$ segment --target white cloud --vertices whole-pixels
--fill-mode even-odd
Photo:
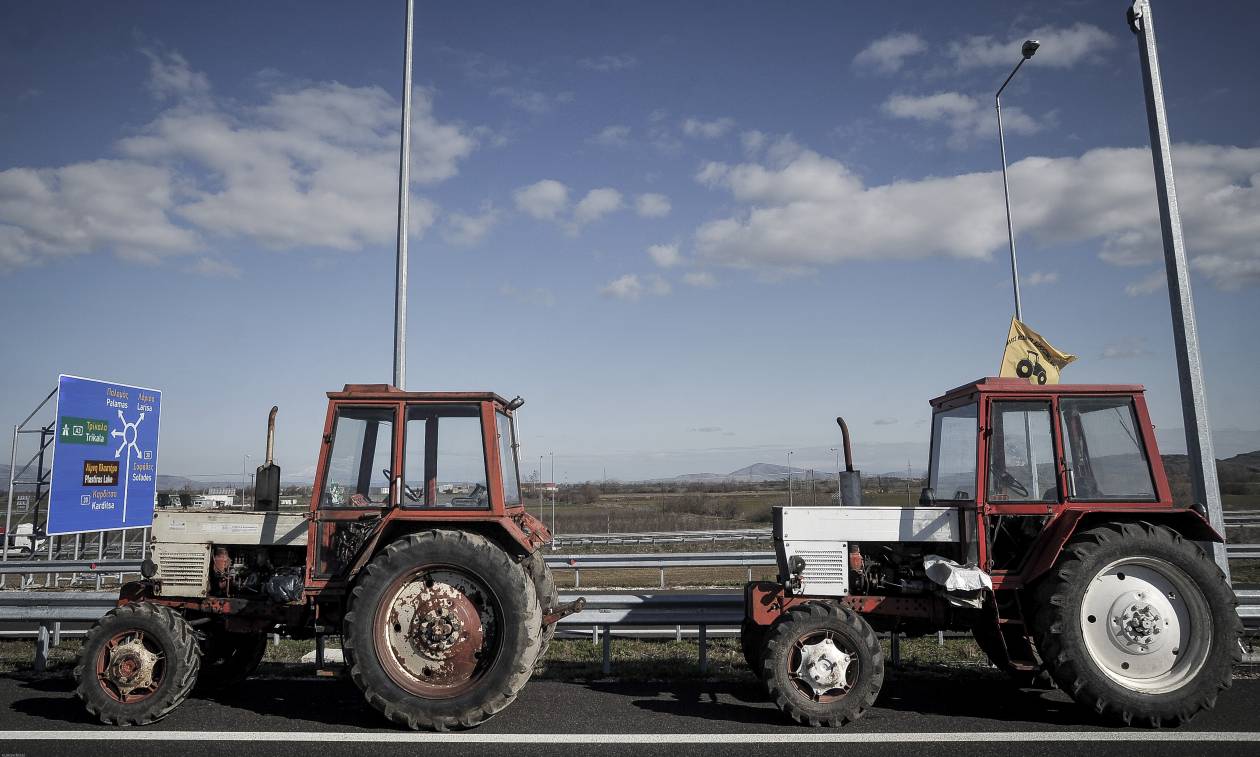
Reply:
[[[448,213],[444,218],[442,233],[443,238],[450,243],[461,246],[472,246],[481,241],[498,222],[501,214],[493,205],[487,204],[478,214]]]
[[[755,157],[763,148],[767,144],[768,136],[759,130],[750,130],[741,133],[741,144],[746,154],[750,157]]]
[[[510,284],[505,283],[499,287],[500,294],[510,298],[522,304],[541,307],[553,307],[556,301],[555,295],[549,290],[541,287],[525,290],[521,290]]]
[[[243,271],[238,267],[226,261],[207,257],[201,257],[189,268],[189,272],[212,278],[228,278],[239,279]]]
[[[652,260],[659,266],[663,268],[669,268],[678,265],[682,260],[678,244],[656,244],[649,247],[647,251]]]
[[[695,176],[701,184],[728,192],[746,207],[737,213],[702,224],[695,232],[695,248],[702,259],[742,266],[805,267],[859,260],[906,260],[937,256],[984,261],[1007,245],[1000,171],[898,181],[869,187],[844,164],[804,148],[767,163],[707,164]],[[1010,166],[1011,184],[1036,189],[1013,193],[1013,212],[1022,233],[1041,246],[1096,241],[1104,261],[1151,265],[1163,260],[1150,156],[1145,148],[1098,148],[1077,157],[1027,158]],[[1176,144],[1179,198],[1194,270],[1222,288],[1260,284],[1260,149]]]
[[[722,137],[734,128],[735,124],[733,119],[724,117],[709,121],[692,118],[685,119],[681,125],[682,131],[686,136],[695,138],[712,139]]]
[[[176,177],[167,167],[146,165],[132,161],[100,160],[47,169],[12,168],[0,172],[0,270],[35,263],[45,258],[75,255],[106,249],[131,260],[152,260],[165,255],[190,252],[202,246],[198,233],[174,223],[170,215],[177,206]]]
[[[279,76],[258,77],[259,103],[214,98],[209,81],[177,53],[144,52],[150,63],[149,90],[170,104],[149,123],[115,145],[121,159],[97,160],[50,168],[13,168],[0,172],[0,268],[31,264],[47,257],[106,251],[125,259],[150,262],[206,248],[215,238],[231,238],[267,247],[355,250],[394,242],[397,175],[397,101],[378,87],[350,87],[335,83],[291,84]],[[439,122],[433,112],[433,92],[417,88],[413,100],[413,144],[411,170],[413,184],[434,184],[456,175],[461,161],[475,150],[478,141],[460,125]],[[418,237],[434,222],[438,208],[427,198],[413,196],[410,205],[411,230]],[[189,269],[207,275],[230,275],[231,264],[207,256]]]
[[[542,220],[553,220],[567,207],[569,190],[563,183],[550,179],[544,179],[515,191],[514,200],[517,208],[535,218]]]
[[[1078,23],[1069,27],[1046,26],[1035,29],[1025,36],[1002,41],[991,36],[972,36],[949,44],[949,51],[957,66],[963,69],[985,67],[1013,67],[1020,59],[1022,45],[1025,39],[1038,39],[1041,45],[1034,57],[1035,65],[1062,68],[1074,66],[1080,63],[1097,63],[1104,60],[1103,53],[1116,45],[1115,37],[1093,24]]]
[[[616,72],[636,67],[638,63],[637,57],[627,54],[613,55],[609,54],[592,58],[583,58],[578,61],[579,67],[589,70],[600,72]]]
[[[882,110],[891,117],[912,120],[924,123],[942,123],[949,129],[948,145],[955,148],[967,148],[976,138],[997,136],[996,118],[991,108],[974,97],[956,92],[941,92],[925,96],[893,95],[881,105]],[[1011,106],[1003,109],[1004,129],[1010,133],[1029,134],[1039,130],[1038,124],[1017,106]]]
[[[495,87],[490,92],[491,96],[503,99],[516,108],[537,115],[551,111],[557,105],[572,102],[574,98],[573,92],[561,92],[554,94],[523,87],[507,86]]]
[[[621,208],[623,203],[621,193],[613,188],[604,187],[590,190],[577,204],[574,210],[573,217],[574,224],[578,226],[589,224]]]
[[[623,147],[628,144],[628,140],[631,130],[629,126],[617,124],[618,125],[609,125],[587,140],[593,143],[610,147]]]
[[[639,216],[647,218],[656,218],[663,217],[669,214],[672,208],[671,202],[667,196],[657,193],[643,193],[636,198],[636,211]]]
[[[1152,272],[1139,280],[1128,284],[1125,288],[1126,294],[1130,296],[1138,296],[1154,294],[1164,289],[1166,284],[1166,273],[1162,270],[1158,270]]]
[[[637,300],[646,295],[661,296],[669,294],[671,288],[668,282],[659,276],[653,275],[641,278],[638,274],[625,274],[610,282],[599,290],[606,296],[632,302]]]
[[[701,288],[711,288],[717,286],[717,280],[711,273],[704,271],[694,271],[684,274],[683,281],[688,285]]]
[[[927,51],[927,44],[919,35],[911,33],[893,33],[874,41],[855,56],[853,63],[856,67],[869,69],[882,73],[894,73],[902,68],[907,58]]]
[[[1021,285],[1028,286],[1036,286],[1053,284],[1058,282],[1060,277],[1059,272],[1052,272],[1034,271],[1021,277]]]

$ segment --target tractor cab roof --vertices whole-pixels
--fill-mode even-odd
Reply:
[[[1002,394],[1037,395],[1048,397],[1056,395],[1093,395],[1140,394],[1144,392],[1144,386],[1139,384],[1053,384],[1041,386],[1030,383],[1027,379],[1013,378],[985,377],[959,386],[932,400],[932,406],[937,407],[956,403],[969,398],[977,397],[981,394],[998,395]]]
[[[493,402],[507,406],[508,400],[493,392],[425,392],[405,391],[388,384],[346,384],[342,391],[327,392],[328,399],[339,400],[367,400],[449,402]]]

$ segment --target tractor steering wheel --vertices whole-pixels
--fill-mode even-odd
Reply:
[[[1017,494],[1025,498],[1030,494],[1025,486],[1006,469],[996,470],[996,476],[1000,484],[1013,491]]]
[[[416,490],[404,483],[400,482],[403,492],[408,499],[413,502],[423,502],[423,496]],[[381,469],[387,480],[392,480],[392,473],[387,467],[386,469]]]

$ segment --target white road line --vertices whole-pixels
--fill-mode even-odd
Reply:
[[[685,744],[705,743],[728,744],[765,743],[837,744],[854,743],[993,743],[995,739],[1015,742],[1260,742],[1260,732],[1114,731],[949,732],[937,733],[855,733],[810,731],[737,734],[671,733],[594,733],[572,734],[523,733],[313,732],[264,731],[260,732],[118,730],[0,731],[2,742],[25,741],[266,742],[493,744]]]

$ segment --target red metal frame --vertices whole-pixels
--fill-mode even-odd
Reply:
[[[523,554],[529,554],[550,540],[550,534],[542,523],[526,512],[523,503],[508,507],[504,501],[502,468],[497,440],[496,412],[501,412],[512,419],[513,413],[504,397],[488,392],[404,392],[387,385],[348,385],[340,392],[328,392],[329,401],[318,459],[309,515],[308,547],[306,557],[306,596],[324,599],[340,596],[353,576],[374,553],[382,535],[405,533],[411,524],[437,525],[442,524],[488,529],[504,537],[506,545]],[[401,506],[396,474],[389,483],[388,501],[384,505],[367,508],[321,508],[334,425],[340,408],[357,406],[391,408],[395,418],[391,471],[403,471],[406,439],[406,411],[410,405],[476,405],[481,420],[483,453],[487,470],[488,508],[456,509],[409,508]],[[333,575],[317,572],[322,530],[332,529],[337,522],[354,521],[379,515],[382,521],[362,550],[360,560],[343,574]],[[434,501],[436,492],[426,492],[429,502]]]

